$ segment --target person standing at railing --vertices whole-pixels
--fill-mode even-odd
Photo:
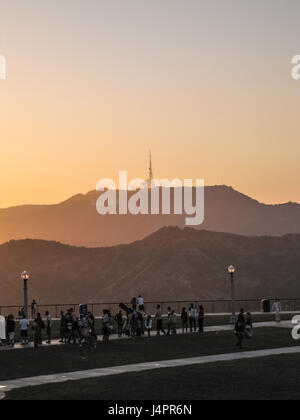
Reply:
[[[163,328],[163,318],[161,310],[161,306],[159,304],[157,307],[157,311],[155,317],[157,325],[157,335],[161,335],[160,334],[161,331],[164,335],[166,334]]]
[[[139,311],[143,312],[145,311],[145,307],[144,300],[142,296],[143,295],[139,295],[138,300],[138,305]]]
[[[37,322],[39,326],[38,345],[42,345],[42,331],[45,330],[45,324],[41,317],[41,314],[39,313],[37,313]]]
[[[145,328],[149,338],[151,337],[152,324],[152,319],[151,315],[148,315],[146,320],[145,323]]]
[[[39,345],[42,345],[42,330],[46,329],[45,328],[45,325],[41,317],[41,314],[39,313],[38,312],[37,317],[34,321],[32,328],[34,333],[34,348],[38,349]]]
[[[168,328],[167,335],[170,335],[171,333],[171,319],[172,309],[170,306],[166,309],[168,310],[167,316],[168,320]]]
[[[137,310],[137,301],[136,297],[133,297],[131,301],[132,306],[132,310],[134,311]]]
[[[124,324],[123,318],[123,314],[121,310],[120,310],[116,316],[115,315],[115,320],[117,324],[118,334],[119,339],[121,337],[122,337],[123,326]]]
[[[94,313],[88,312],[88,320],[89,326],[91,330],[91,336],[97,341],[96,329],[95,322],[95,318],[93,314]]]
[[[203,305],[199,305],[198,320],[198,329],[199,333],[203,333],[204,331],[204,324],[205,314]]]
[[[62,310],[60,313],[61,318],[60,319],[60,343],[62,343],[66,342],[67,338],[67,318]]]
[[[15,343],[15,325],[14,316],[9,314],[6,326],[7,327],[8,339],[8,343],[10,347],[14,347]]]
[[[191,334],[192,333],[197,331],[196,324],[197,311],[193,303],[190,306],[188,314],[189,320]]]
[[[28,331],[30,324],[29,320],[24,316],[22,320],[20,320],[20,324],[21,338],[21,344],[23,345],[27,345],[29,341],[28,336]]]
[[[47,311],[45,315],[46,317],[46,326],[47,342],[45,343],[50,344],[51,344],[51,339],[52,323],[52,318],[49,312]]]
[[[32,325],[33,334],[34,346],[35,349],[38,349],[40,342],[41,332],[39,323],[36,317]]]
[[[275,314],[275,320],[278,324],[279,323],[281,322],[281,318],[282,306],[279,300],[276,297],[272,310]]]
[[[18,313],[20,321],[25,315],[25,311],[24,307],[22,308],[21,309]]]
[[[170,322],[169,320],[170,324],[171,334],[176,335],[177,333],[177,320],[178,322],[177,316],[174,310],[172,310],[170,317]]]
[[[186,333],[187,335],[188,331],[188,314],[185,307],[182,310],[181,314],[182,328],[182,334]]]
[[[34,319],[36,318],[37,308],[37,304],[35,300],[33,300],[31,304],[31,319],[35,320]]]
[[[104,310],[103,313],[103,340],[105,344],[108,344],[109,342],[109,338],[113,328],[112,327],[110,311],[108,310]]]

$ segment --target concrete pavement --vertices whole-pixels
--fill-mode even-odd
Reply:
[[[268,322],[254,323],[253,325],[254,329],[259,328],[281,328],[292,329],[293,325],[292,325],[291,321],[283,321],[280,323],[272,322]],[[219,326],[215,326],[205,327],[204,331],[205,333],[210,332],[214,332],[233,331],[234,327],[231,325],[223,325]],[[33,348],[33,342],[26,346],[22,346],[21,344],[17,343],[14,348],[7,347],[0,347],[0,351],[6,351],[21,350],[27,348]],[[110,340],[119,340],[130,339],[125,336],[120,338],[117,334],[113,334],[110,336]],[[59,340],[52,340],[51,345],[42,344],[44,345],[41,347],[44,347],[63,345]],[[181,328],[177,330],[177,334],[180,335],[183,333]],[[152,336],[156,336],[156,332],[154,329],[152,332]],[[98,338],[99,342],[103,336],[99,336]]]

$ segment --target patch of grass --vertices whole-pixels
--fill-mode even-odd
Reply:
[[[162,369],[138,373],[133,373],[79,381],[71,381],[61,384],[53,384],[21,389],[8,393],[6,399],[11,400],[159,400],[300,400],[300,381],[297,367],[300,362],[300,355],[281,355],[276,356],[231,362],[224,362],[175,368]]]
[[[59,373],[138,363],[200,356],[236,352],[236,338],[231,331],[219,333],[191,334],[184,336],[153,337],[139,340],[113,340],[107,345],[98,342],[97,350],[81,349],[73,345],[67,345],[48,347],[43,347],[37,350],[29,349],[0,352],[0,361],[1,365],[0,380],[4,381],[10,379],[43,375],[46,374]],[[299,345],[299,343],[293,340],[290,329],[260,328],[255,331],[254,339],[245,341],[244,349],[250,351],[271,348],[275,348]]]

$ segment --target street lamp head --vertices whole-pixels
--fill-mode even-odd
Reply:
[[[21,276],[22,280],[28,280],[30,277],[29,273],[26,271],[25,271],[21,273]]]
[[[234,274],[236,270],[234,266],[233,267],[232,265],[228,267],[228,271],[230,274]]]

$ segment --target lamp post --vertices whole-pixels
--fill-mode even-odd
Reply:
[[[21,278],[24,282],[24,310],[26,318],[28,319],[28,287],[27,283],[30,277],[28,272],[24,271],[21,275]]]
[[[231,281],[231,292],[232,310],[232,315],[230,319],[230,323],[233,324],[237,323],[236,322],[236,318],[235,301],[235,294],[234,279],[234,275],[236,271],[235,267],[231,265],[231,266],[228,267],[228,271],[230,275]]]

